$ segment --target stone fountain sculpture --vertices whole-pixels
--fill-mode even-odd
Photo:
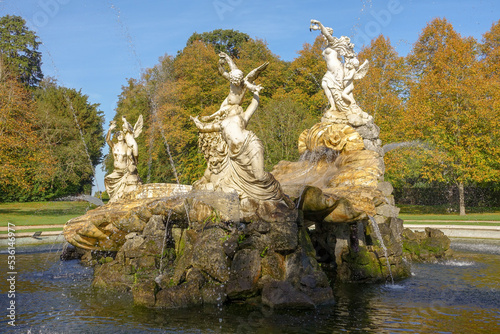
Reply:
[[[264,151],[262,143],[247,127],[252,115],[258,111],[260,86],[253,82],[268,64],[263,64],[243,78],[243,74],[226,54],[220,54],[219,71],[230,83],[230,92],[219,111],[208,117],[191,117],[200,134],[199,144],[209,166],[203,177],[192,186],[165,184],[138,184],[135,189],[107,204],[69,221],[64,228],[65,238],[80,250],[84,261],[95,266],[93,286],[97,288],[131,291],[135,302],[150,307],[184,307],[203,304],[219,304],[226,301],[259,300],[270,307],[313,307],[333,301],[332,282],[372,282],[405,277],[410,273],[403,260],[401,243],[402,223],[395,208],[390,184],[383,181],[384,167],[378,136],[379,131],[372,118],[357,105],[352,93],[354,80],[361,79],[368,67],[367,61],[360,66],[348,37],[335,38],[319,21],[311,20],[311,29],[320,30],[329,43],[324,55],[328,66],[322,85],[330,105],[320,122],[301,134],[298,145],[303,158],[297,162],[280,162],[271,173],[264,171]],[[253,95],[249,106],[244,110],[241,103],[247,90]],[[134,146],[127,144],[127,151],[135,163]],[[229,65],[230,72],[224,71],[224,65]]]
[[[112,173],[106,176],[104,182],[106,190],[110,198],[109,202],[114,202],[121,198],[126,194],[136,190],[138,185],[143,184],[137,172],[138,152],[138,146],[135,140],[142,132],[143,122],[142,114],[140,115],[133,129],[124,116],[122,117],[123,125],[123,131],[118,131],[116,135],[117,141],[116,143],[111,140],[111,133],[117,126],[116,121],[112,121],[106,136],[106,141],[109,146],[114,159],[114,169]]]

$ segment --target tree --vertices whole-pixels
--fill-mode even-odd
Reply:
[[[102,111],[98,109],[99,105],[89,103],[87,96],[76,90],[58,86],[53,79],[45,79],[34,93],[37,104],[37,115],[40,135],[50,147],[51,155],[56,159],[53,167],[54,173],[48,187],[46,198],[53,198],[80,193],[89,193],[93,183],[95,167],[102,161],[102,148],[104,144],[103,123],[104,119]]]
[[[214,48],[217,53],[224,52],[234,58],[239,58],[239,53],[241,45],[245,42],[249,41],[250,39],[249,35],[230,29],[217,29],[210,32],[205,32],[200,34],[195,32],[189,37],[186,46],[192,45],[191,44],[196,41],[201,41],[206,44],[211,44]]]
[[[9,66],[13,68],[19,76],[21,81],[27,85],[31,86],[35,86],[40,82],[43,77],[41,69],[41,54],[38,50],[39,43],[37,34],[27,28],[25,20],[18,16],[7,15],[0,18],[0,52],[4,57],[5,66]]]
[[[284,90],[287,95],[295,101],[305,106],[311,115],[320,116],[328,106],[328,101],[321,87],[322,79],[326,71],[326,65],[321,53],[328,43],[322,36],[318,36],[312,45],[305,43],[302,50],[298,51],[299,55],[291,64],[289,68],[289,72],[285,74],[289,80]]]
[[[298,160],[299,156],[297,144],[300,134],[306,129],[310,128],[317,120],[307,112],[306,108],[290,99],[290,98],[273,99],[264,107],[259,109],[255,114],[250,125],[250,129],[255,132],[262,141],[265,148],[265,161],[267,170],[271,170],[273,166],[282,160],[293,161]]]
[[[409,138],[424,141],[434,153],[428,156],[421,171],[421,176],[427,180],[454,184],[458,187],[460,202],[460,214],[465,214],[465,200],[464,185],[474,183],[500,180],[500,153],[499,142],[500,138],[499,113],[491,99],[491,91],[478,60],[479,53],[477,42],[472,38],[463,38],[453,30],[452,25],[445,19],[434,19],[423,31],[408,58],[408,62],[412,67],[412,77],[415,81],[410,87],[410,96],[403,126]]]
[[[35,104],[29,91],[21,84],[13,74],[3,70],[0,82],[0,201],[23,201],[31,199],[39,199],[38,195],[44,191],[44,187],[53,175],[52,167],[54,162],[47,146],[41,138],[37,128],[37,122],[35,112]]]
[[[405,76],[406,70],[403,57],[400,57],[392,46],[389,39],[381,35],[371,41],[370,45],[363,48],[358,55],[361,64],[366,58],[369,62],[369,70],[365,77],[361,80],[357,81],[354,92],[356,100],[363,110],[373,116],[375,123],[381,128],[380,137],[384,143],[392,143],[401,141],[405,136],[398,125],[401,121],[403,114],[403,106],[406,84]]]

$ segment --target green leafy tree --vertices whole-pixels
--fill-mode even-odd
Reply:
[[[186,46],[192,45],[191,44],[196,41],[201,41],[206,44],[211,44],[214,48],[216,53],[224,52],[234,58],[239,58],[239,54],[241,45],[245,42],[249,41],[250,39],[249,35],[240,32],[235,30],[229,29],[217,29],[210,32],[204,32],[200,34],[195,32],[189,38]]]
[[[76,90],[58,86],[54,80],[48,79],[42,81],[39,88],[35,92],[35,97],[37,104],[37,116],[39,124],[39,133],[50,147],[51,155],[55,158],[54,173],[49,185],[46,198],[51,198],[80,193],[90,193],[94,177],[94,169],[102,160],[102,148],[104,144],[103,123],[104,119],[102,111],[98,109],[99,105],[90,103],[87,96]]]
[[[0,18],[0,52],[4,57],[4,65],[12,67],[18,74],[22,82],[30,86],[35,86],[40,82],[43,77],[41,69],[41,54],[38,50],[40,43],[36,34],[27,28],[25,20],[19,16],[6,15]]]
[[[250,123],[250,129],[255,132],[262,141],[265,148],[266,169],[269,170],[282,160],[295,161],[299,159],[298,146],[298,139],[303,130],[311,127],[317,120],[307,111],[305,107],[287,97],[270,101],[265,107],[259,109],[254,115]]]

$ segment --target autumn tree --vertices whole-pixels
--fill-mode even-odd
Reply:
[[[284,88],[285,93],[292,99],[306,107],[310,114],[319,117],[328,106],[328,101],[322,89],[321,85],[322,79],[326,71],[326,65],[322,55],[323,49],[327,46],[327,42],[322,36],[318,36],[315,40],[313,44],[305,43],[302,50],[298,51],[299,57],[293,60],[290,65],[288,73],[285,73],[287,79],[287,84]]]
[[[26,26],[26,22],[21,16],[15,16],[7,15],[0,18],[0,52],[4,57],[4,65],[9,66],[14,69],[22,82],[30,86],[36,86],[43,77],[41,69],[41,54],[38,50],[40,43],[37,35]]]
[[[249,129],[255,132],[262,141],[265,148],[265,167],[269,171],[282,160],[295,161],[299,159],[298,147],[297,146],[299,136],[304,130],[309,128],[318,121],[307,111],[305,107],[289,98],[283,97],[274,99],[255,113],[250,123]]]
[[[387,37],[381,35],[371,41],[370,45],[365,47],[359,52],[358,57],[361,63],[365,60],[369,60],[369,70],[365,77],[355,83],[355,96],[356,100],[363,110],[373,116],[375,122],[381,129],[380,136],[384,144],[398,142],[404,137],[398,125],[403,115],[403,104],[406,93],[406,68],[404,62],[404,58],[399,56]]]
[[[31,93],[18,80],[16,76],[3,68],[0,82],[0,201],[23,201],[31,199],[40,199],[36,196],[45,190],[44,187],[53,175],[52,166],[54,162],[47,146],[40,136],[37,126],[35,111],[35,105]]]
[[[494,181],[498,181],[500,177],[499,159],[500,155],[499,145],[500,135],[498,124],[499,114],[489,95],[488,81],[484,79],[478,59],[479,53],[477,42],[472,38],[462,38],[446,19],[435,19],[426,26],[407,59],[411,69],[411,75],[414,82],[410,86],[410,96],[407,109],[405,130],[409,139],[416,139],[426,143],[433,154],[428,156],[421,171],[422,177],[430,181],[455,184],[459,191],[460,214],[465,214],[465,199],[464,186],[472,183]]]

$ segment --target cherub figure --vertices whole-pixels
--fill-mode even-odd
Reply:
[[[355,57],[345,57],[344,71],[343,86],[342,97],[348,105],[354,104],[355,102],[352,92],[354,88],[354,80],[358,80],[364,77],[368,70],[369,67],[367,59],[360,67],[359,65],[359,60]]]
[[[221,75],[230,82],[230,91],[228,95],[221,105],[220,110],[209,116],[201,116],[201,121],[208,122],[215,120],[219,116],[224,117],[229,107],[235,105],[241,105],[245,94],[248,88],[252,91],[256,90],[260,91],[262,87],[253,83],[263,70],[267,68],[269,62],[264,63],[250,72],[244,77],[243,73],[236,65],[229,55],[223,52],[219,53],[218,71]],[[223,66],[225,63],[228,64],[230,70],[228,73]]]
[[[130,123],[128,123],[125,116],[122,116],[123,126],[123,134],[127,145],[130,151],[130,155],[133,159],[133,163],[137,166],[138,158],[138,145],[135,139],[142,133],[143,123],[143,118],[141,114],[133,128]]]

